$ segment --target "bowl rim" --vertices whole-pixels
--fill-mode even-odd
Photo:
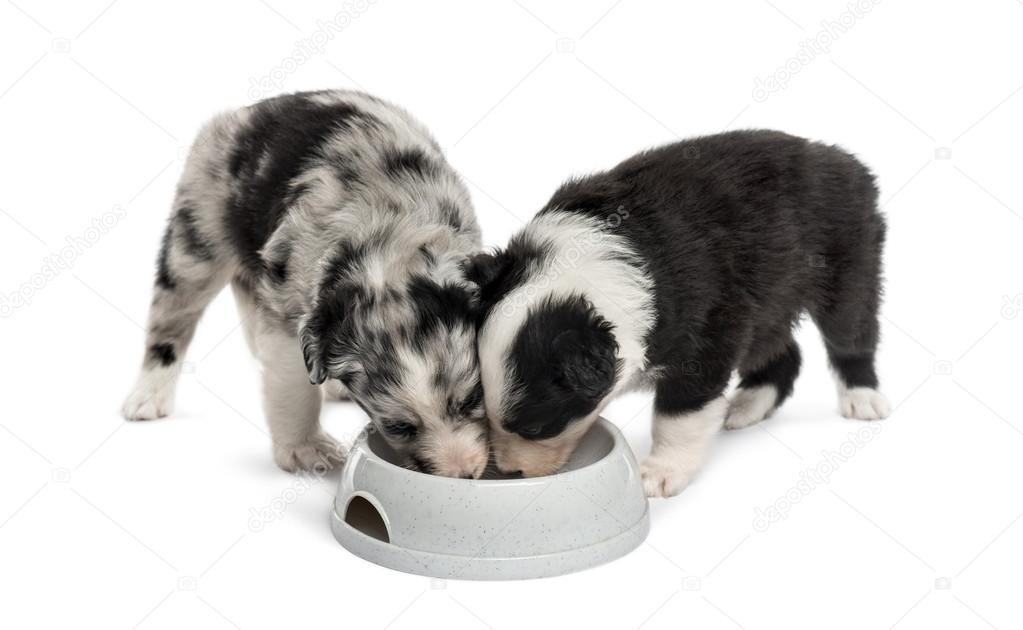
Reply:
[[[370,434],[376,430],[371,422],[365,426],[351,447],[347,461],[353,461],[352,451],[359,449],[369,458],[405,476],[412,476],[428,483],[452,483],[491,487],[533,485],[552,482],[590,471],[595,466],[622,452],[627,446],[624,436],[617,426],[602,416],[598,417],[587,433],[599,427],[603,428],[612,438],[612,448],[602,457],[581,467],[563,472],[557,472],[546,475],[513,479],[466,479],[436,475],[401,467],[386,460],[370,448],[368,442]]]

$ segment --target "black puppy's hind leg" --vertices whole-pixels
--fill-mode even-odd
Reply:
[[[730,401],[724,427],[730,430],[741,429],[757,423],[769,416],[791,394],[801,363],[799,348],[795,341],[790,339],[779,354],[760,366],[750,369],[740,369],[741,380]]]
[[[878,381],[875,369],[875,355],[873,351],[848,352],[834,346],[826,338],[826,345],[831,366],[834,372],[838,393],[840,413],[846,418],[866,420],[874,420],[886,418],[892,412],[888,399],[878,390]]]
[[[825,341],[825,345],[838,388],[839,409],[845,417],[863,420],[875,420],[887,417],[891,410],[891,405],[882,393],[878,391],[878,376],[875,366],[875,356],[880,336],[878,313],[881,303],[881,246],[884,240],[884,221],[876,216],[863,226],[868,232],[848,267],[837,272],[832,279],[833,290],[825,308],[817,307],[810,312]]]

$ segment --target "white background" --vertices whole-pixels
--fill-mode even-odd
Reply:
[[[379,0],[362,11],[349,4],[260,1],[149,3],[140,0],[57,2],[0,3],[0,289],[4,298],[0,332],[0,625],[7,627],[301,627],[402,628],[641,627],[1019,628],[1022,624],[1023,436],[1019,348],[1023,339],[1023,194],[1021,168],[1023,5],[1009,0],[964,3],[884,0],[850,21],[846,0],[676,3],[635,0],[550,3],[537,0],[445,3]],[[117,414],[139,362],[155,255],[185,147],[203,120],[215,111],[251,102],[267,74],[278,82],[268,92],[355,86],[403,104],[429,125],[470,184],[488,244],[500,244],[541,205],[567,175],[609,166],[642,148],[694,134],[744,127],[771,127],[843,145],[876,169],[890,226],[880,374],[896,412],[864,440],[855,437],[867,424],[840,419],[818,336],[809,324],[800,331],[805,363],[794,397],[766,424],[721,437],[702,475],[681,497],[653,502],[653,528],[646,545],[611,565],[565,577],[513,583],[436,582],[376,567],[345,552],[331,537],[326,520],[337,477],[301,479],[275,469],[259,405],[256,364],[248,357],[228,293],[215,302],[200,325],[172,419],[129,425]],[[608,412],[641,456],[649,448],[649,394],[619,399]],[[325,412],[326,426],[337,437],[351,437],[365,419],[352,404],[334,403]],[[810,37],[829,45],[790,64],[785,87],[754,99],[754,86],[784,66]],[[40,277],[49,257],[59,255],[76,238],[68,267]],[[322,50],[292,64],[296,42],[315,38]],[[251,513],[277,505],[279,516],[251,528]],[[773,505],[786,517],[764,527],[755,516]],[[825,482],[799,489],[802,472],[825,471]],[[342,33],[323,34],[341,10]],[[26,305],[11,306],[18,291],[31,295]]]

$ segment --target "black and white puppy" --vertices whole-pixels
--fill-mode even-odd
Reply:
[[[740,131],[698,138],[643,152],[607,171],[565,183],[535,218],[502,251],[474,258],[469,275],[481,284],[483,313],[478,344],[492,446],[499,469],[535,476],[556,471],[611,398],[634,386],[648,384],[655,390],[652,451],[640,468],[648,495],[673,496],[689,484],[719,428],[742,428],[761,421],[791,394],[801,359],[791,331],[806,311],[821,330],[838,383],[840,411],[847,417],[876,420],[889,414],[889,404],[879,392],[874,360],[877,343],[884,222],[877,209],[877,190],[869,169],[840,149],[772,131]],[[742,379],[730,402],[723,395],[734,369]]]
[[[272,434],[275,463],[289,471],[340,462],[339,446],[320,429],[321,384],[327,383],[336,396],[350,395],[367,413],[389,443],[416,469],[448,476],[479,477],[487,462],[486,430],[475,342],[475,286],[467,282],[463,269],[466,258],[480,249],[480,235],[467,190],[426,129],[402,109],[365,94],[343,90],[285,95],[217,116],[202,129],[186,162],[159,257],[142,372],[122,411],[128,419],[152,419],[170,413],[183,358],[203,310],[227,283],[232,285],[248,343],[262,364],[265,414]]]

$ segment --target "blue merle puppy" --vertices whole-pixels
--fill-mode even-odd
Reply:
[[[217,116],[202,129],[187,160],[160,252],[141,375],[122,408],[127,419],[152,419],[170,414],[183,358],[203,310],[228,282],[232,286],[249,346],[261,362],[265,413],[272,434],[274,459],[281,468],[292,471],[339,463],[344,454],[320,426],[321,385],[335,397],[348,396],[362,407],[388,442],[413,468],[442,475],[468,478],[481,476],[489,456],[474,330],[476,287],[467,281],[463,269],[466,258],[480,249],[480,235],[467,190],[426,129],[402,109],[366,94],[346,91],[324,91],[281,96]]]
[[[671,496],[683,490],[698,470],[719,428],[739,429],[763,420],[791,394],[800,365],[800,354],[791,331],[805,312],[820,328],[838,385],[840,411],[849,418],[878,419],[890,413],[875,372],[884,223],[877,209],[877,190],[869,169],[843,150],[777,132],[743,131],[697,138],[640,153],[610,170],[567,182],[504,250],[475,258],[469,273],[480,284],[483,314],[478,348],[496,466],[533,477],[557,470],[611,398],[636,385],[648,385],[655,390],[652,451],[640,469],[649,496]],[[734,370],[741,379],[730,401],[723,396]]]

